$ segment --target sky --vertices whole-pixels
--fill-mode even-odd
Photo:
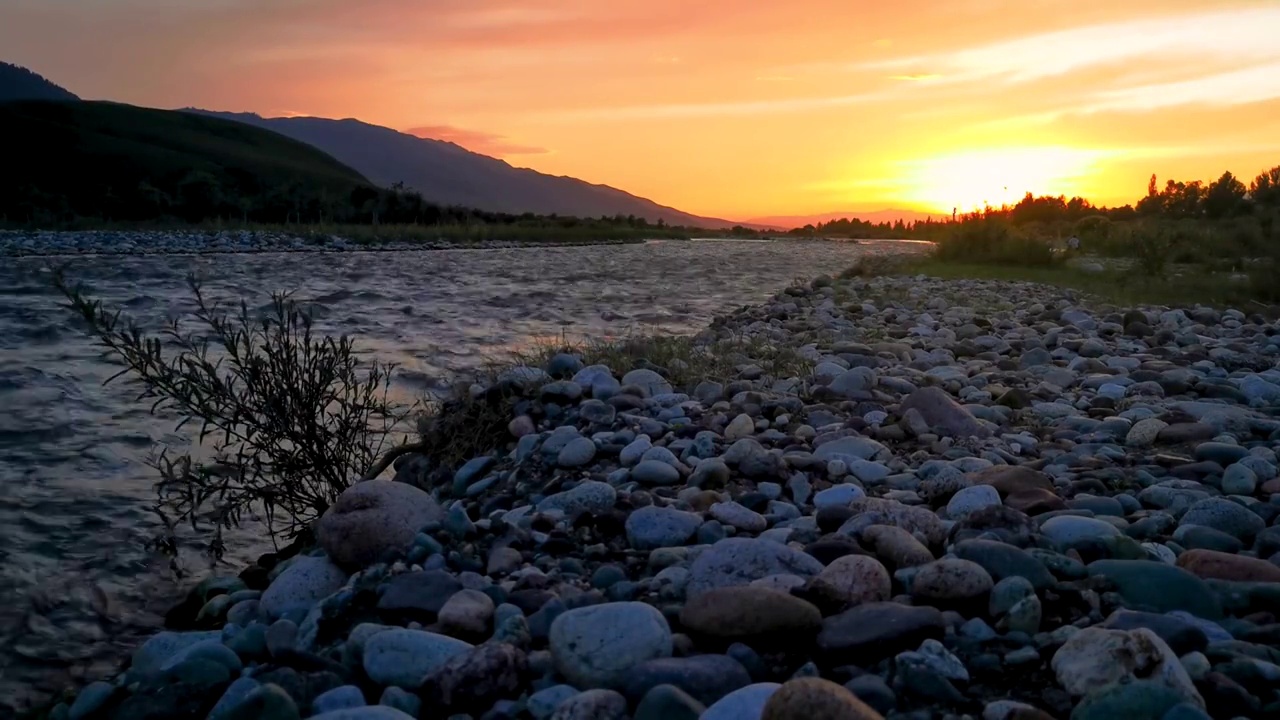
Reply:
[[[702,0],[94,0],[1,0],[0,59],[29,67],[82,96],[163,108],[194,107],[264,114],[350,117],[456,143],[516,165],[611,185],[698,214],[736,219],[892,208],[944,213],[1017,200],[1023,193],[1081,195],[1108,206],[1133,202],[1145,193],[1148,177],[1212,180],[1228,169],[1247,181],[1280,161],[1280,0]]]

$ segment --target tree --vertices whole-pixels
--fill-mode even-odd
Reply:
[[[1258,207],[1273,208],[1280,208],[1280,165],[1258,175],[1253,181],[1249,190],[1249,197]]]
[[[1212,219],[1228,217],[1238,214],[1246,207],[1246,187],[1231,172],[1224,172],[1222,176],[1206,188],[1203,195],[1203,205],[1206,216]]]

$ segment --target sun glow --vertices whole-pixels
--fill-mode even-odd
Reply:
[[[1089,178],[1095,163],[1103,153],[1093,150],[1065,147],[1048,146],[1044,147],[1013,147],[970,150],[902,162],[904,197],[920,206],[947,212],[953,208],[960,212],[977,210],[989,205],[994,207],[1015,203],[1028,192],[1040,195],[1068,195],[1084,194],[1084,182]]]

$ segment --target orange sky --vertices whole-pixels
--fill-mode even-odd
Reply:
[[[348,117],[446,138],[518,165],[613,185],[698,214],[735,218],[891,207],[946,211],[1014,199],[1024,192],[1081,194],[1108,205],[1132,202],[1144,192],[1148,176],[1210,179],[1228,168],[1247,179],[1280,162],[1280,7],[1276,0],[787,0],[704,0],[4,0],[0,5],[0,59],[30,67],[82,96],[144,105]]]

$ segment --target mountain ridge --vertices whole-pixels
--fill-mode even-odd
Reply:
[[[264,128],[317,147],[380,185],[389,186],[399,183],[422,194],[429,201],[513,214],[533,213],[589,217],[631,215],[672,225],[723,229],[746,223],[695,215],[602,183],[595,183],[565,175],[553,175],[511,165],[507,161],[473,152],[453,142],[420,137],[353,118],[335,119],[311,117],[268,118],[258,114],[185,108],[181,111],[228,119]]]
[[[18,65],[0,61],[0,102],[34,100],[79,101],[79,97],[62,87],[27,68]]]

